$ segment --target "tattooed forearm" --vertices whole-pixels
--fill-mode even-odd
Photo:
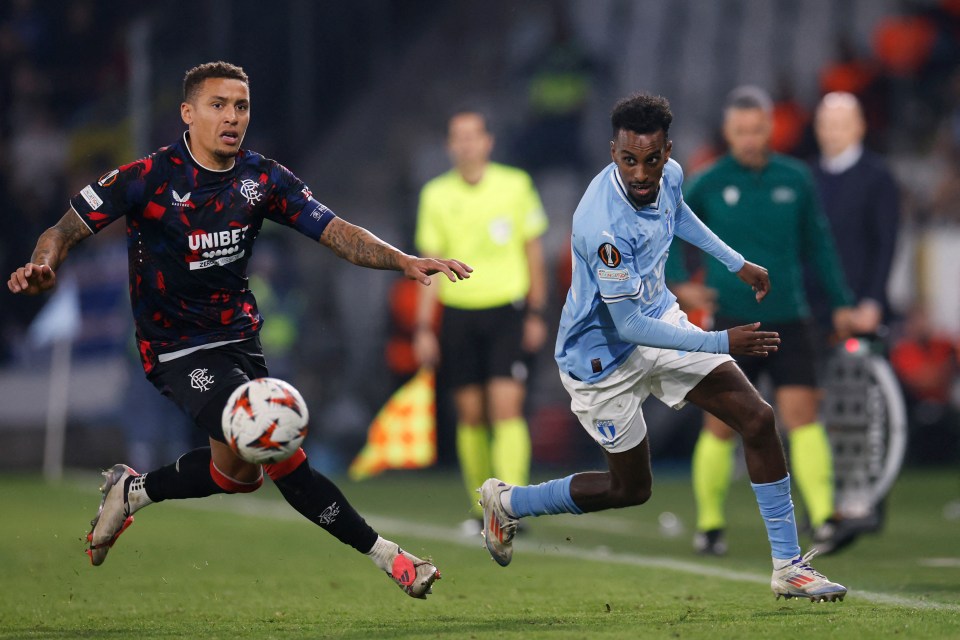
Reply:
[[[376,269],[401,270],[400,259],[403,254],[395,248],[381,240],[367,230],[349,223],[339,218],[334,218],[325,229],[320,241],[331,249],[339,256],[357,265]]]
[[[52,269],[57,270],[66,257],[70,249],[85,238],[91,235],[90,231],[83,223],[71,207],[57,223],[43,232],[39,238],[31,258],[31,263],[49,265]]]

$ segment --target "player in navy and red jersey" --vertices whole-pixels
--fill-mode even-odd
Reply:
[[[258,336],[262,321],[246,275],[247,264],[264,218],[291,227],[333,250],[338,256],[363,267],[397,270],[429,286],[431,274],[443,273],[452,281],[469,277],[470,267],[456,260],[433,260],[404,254],[364,229],[348,223],[312,197],[308,187],[281,164],[240,147],[250,119],[249,81],[243,69],[223,61],[193,67],[185,76],[181,116],[187,127],[183,139],[145,158],[109,172],[75,196],[60,221],[41,235],[29,262],[12,273],[7,284],[12,293],[37,294],[55,286],[57,270],[73,246],[119,218],[126,218],[130,269],[130,294],[142,362],[148,378],[161,392],[183,407],[209,436],[210,446],[187,452],[174,463],[142,475],[120,463],[104,473],[103,497],[88,538],[91,563],[100,566],[113,543],[133,520],[132,513],[156,501],[255,491],[262,483],[265,469],[290,505],[343,542],[366,554],[409,595],[424,598],[440,574],[432,563],[423,561],[376,534],[329,479],[310,467],[302,449],[284,462],[259,466],[240,459],[224,441],[220,417],[229,394],[247,380],[268,375]]]
[[[209,167],[193,156],[186,131],[183,139],[147,157],[110,172],[71,199],[71,206],[93,234],[118,218],[126,215],[131,279],[130,293],[144,368],[149,374],[158,361],[169,361],[188,349],[255,336],[261,324],[254,297],[247,287],[246,269],[255,239],[265,218],[294,228],[317,241],[335,214],[312,198],[310,190],[285,167],[254,152],[240,149],[231,168],[220,170]]]

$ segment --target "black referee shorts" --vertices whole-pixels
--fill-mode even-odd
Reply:
[[[778,351],[765,357],[733,356],[750,381],[756,386],[761,375],[765,373],[769,375],[775,388],[783,386],[799,386],[818,387],[817,368],[818,362],[822,356],[817,344],[812,320],[805,319],[791,322],[761,323],[760,331],[778,331],[781,341]],[[717,316],[715,320],[714,330],[723,330],[750,323],[745,321]]]
[[[506,305],[487,309],[468,310],[444,307],[440,339],[441,357],[440,374],[452,389],[473,384],[482,384],[493,378],[500,377],[512,378],[524,383],[528,374],[524,353],[521,348],[524,317],[523,308],[511,305]]]
[[[225,442],[222,427],[222,411],[231,393],[242,384],[252,379],[266,377],[268,373],[259,338],[253,338],[209,349],[202,349],[167,362],[158,363],[147,377],[164,396],[169,398],[188,413],[197,425],[217,441]]]

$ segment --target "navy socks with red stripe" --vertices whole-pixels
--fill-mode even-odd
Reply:
[[[151,501],[158,502],[167,499],[197,498],[227,492],[212,479],[210,471],[211,461],[211,448],[203,447],[183,454],[176,462],[145,474],[144,488]]]
[[[274,481],[284,498],[294,509],[344,543],[353,547],[362,553],[369,552],[379,536],[353,508],[335,484],[311,467],[303,454],[301,463],[281,477],[276,477],[278,469],[271,469]],[[184,454],[174,463],[150,472],[144,476],[143,486],[150,501],[157,502],[168,499],[198,498],[221,493],[232,493],[216,482],[212,476],[211,451],[208,446]],[[280,473],[287,472],[281,465],[272,465],[280,468]]]
[[[308,519],[321,527],[342,542],[353,547],[362,553],[370,552],[378,538],[378,534],[371,528],[349,503],[335,484],[311,467],[305,458],[292,472],[280,478],[273,478],[276,485],[285,499],[291,506]]]

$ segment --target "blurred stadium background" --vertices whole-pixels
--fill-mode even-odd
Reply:
[[[222,0],[155,3],[11,0],[0,4],[0,195],[5,213],[0,258],[6,274],[28,259],[37,235],[63,215],[69,195],[110,169],[173,141],[182,131],[178,110],[183,72],[201,62],[222,58],[243,66],[251,76],[253,120],[244,145],[281,161],[308,183],[319,200],[397,246],[411,251],[418,188],[448,167],[444,149],[445,119],[454,106],[478,104],[490,114],[497,139],[495,158],[532,171],[552,224],[544,243],[552,269],[551,318],[554,330],[562,302],[570,218],[585,184],[608,160],[608,111],[617,98],[637,90],[664,94],[674,106],[674,154],[690,175],[723,150],[717,132],[723,97],[735,86],[749,82],[767,88],[777,101],[777,149],[806,159],[816,152],[809,125],[812,108],[826,90],[849,89],[861,96],[869,119],[868,146],[885,154],[898,176],[904,199],[895,270],[888,286],[896,315],[888,337],[890,345],[922,345],[921,355],[897,370],[910,405],[908,465],[955,465],[960,461],[960,384],[957,377],[960,318],[960,5],[956,0],[487,0],[356,0],[349,2]],[[61,416],[66,428],[65,462],[70,467],[93,468],[124,460],[139,468],[173,459],[195,436],[143,379],[134,353],[126,290],[124,231],[119,223],[77,249],[60,273],[63,306],[41,313],[50,298],[6,298],[0,331],[0,471],[40,469],[47,423]],[[411,373],[404,352],[404,307],[394,274],[354,268],[292,232],[261,235],[253,284],[266,319],[264,342],[273,373],[297,384],[312,407],[311,455],[322,470],[339,475],[362,445],[370,420],[400,380]],[[528,405],[536,467],[582,468],[586,441],[571,416],[548,349],[537,362]],[[667,429],[651,424],[655,459],[686,464],[699,426],[695,415]],[[441,415],[439,466],[457,464]],[[75,332],[69,330],[71,299],[80,303]],[[71,375],[60,381],[52,372],[68,359]]]

